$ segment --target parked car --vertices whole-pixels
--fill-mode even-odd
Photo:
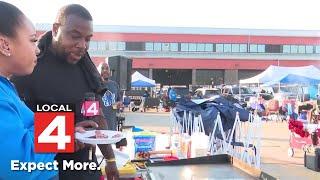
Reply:
[[[245,102],[249,101],[251,97],[257,96],[256,95],[255,91],[254,93],[250,88],[244,86],[240,86],[234,85],[235,86],[227,85],[222,88],[222,94],[225,95],[232,95],[232,96],[240,101]]]
[[[201,98],[205,99],[210,98],[214,96],[222,94],[221,93],[221,89],[217,88],[199,88],[195,91],[194,96],[195,98],[199,98],[203,99]]]

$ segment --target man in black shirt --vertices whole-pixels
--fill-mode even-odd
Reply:
[[[20,94],[24,99],[29,107],[33,109],[35,104],[40,102],[55,103],[72,103],[76,105],[76,122],[82,121],[83,118],[80,112],[80,105],[84,97],[85,93],[90,92],[98,93],[103,88],[99,74],[96,69],[87,52],[90,40],[93,34],[92,18],[89,12],[84,7],[74,4],[63,7],[59,12],[51,31],[46,33],[40,40],[38,45],[41,51],[38,57],[38,62],[32,74],[24,77],[16,77],[13,80]],[[59,153],[56,158],[59,163],[59,180],[81,180],[94,179],[98,180],[100,177],[100,172],[96,171],[66,171],[62,170],[62,160],[73,160],[76,162],[89,162],[89,157],[90,147],[86,147],[72,154]],[[114,159],[114,154],[111,145],[98,145],[107,162],[106,171],[108,175],[108,179],[118,179],[119,176]],[[105,120],[100,118],[97,122],[101,128],[107,128]],[[95,156],[93,156],[93,161],[97,161]]]

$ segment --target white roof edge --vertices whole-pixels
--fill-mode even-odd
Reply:
[[[209,35],[240,35],[263,36],[279,36],[302,37],[320,37],[320,30],[296,30],[274,29],[251,29],[229,28],[216,28],[194,27],[168,27],[146,26],[129,26],[107,25],[94,25],[94,32],[98,32],[121,33],[140,33],[163,34],[186,34]],[[42,31],[47,31],[51,29],[52,25],[47,23],[36,23],[36,29]]]

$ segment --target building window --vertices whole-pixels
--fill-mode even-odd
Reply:
[[[175,52],[179,51],[188,52],[207,52],[242,53],[250,52],[253,53],[279,53],[290,54],[288,53],[297,54],[310,54],[315,53],[320,54],[320,45],[315,46],[309,45],[289,45],[253,44],[248,45],[246,44],[223,44],[201,43],[164,43],[142,42],[118,42],[94,41],[90,41],[89,51],[94,51],[98,50],[103,51],[107,50],[114,51],[126,51],[124,50],[133,51],[171,51]]]
[[[320,46],[315,46],[315,53],[320,53]]]
[[[298,48],[298,53],[304,54],[305,52],[305,46],[301,45],[299,45]]]
[[[258,48],[257,44],[250,44],[250,52],[256,53],[257,51],[258,53]]]
[[[145,45],[145,51],[153,51],[153,43],[151,42],[146,42]]]
[[[216,44],[216,52],[223,52],[223,44]]]
[[[108,44],[109,46],[109,50],[112,51],[116,51],[117,49],[117,42],[109,42]]]
[[[283,53],[290,53],[290,45],[283,45]]]
[[[188,43],[181,43],[181,51],[188,51]]]
[[[170,43],[170,51],[178,51],[178,43]]]
[[[306,53],[308,54],[312,54],[313,52],[313,46],[306,46]]]
[[[197,51],[200,51],[201,52],[205,51],[205,44],[199,43],[197,45]]]
[[[240,44],[240,51],[241,53],[246,52],[247,52],[247,44]]]
[[[205,44],[205,51],[208,52],[212,52],[213,50],[213,44]]]
[[[257,49],[258,51],[258,53],[265,53],[265,45],[260,45],[262,44],[258,45]]]
[[[231,52],[231,44],[224,44],[224,52],[228,52],[227,53]]]
[[[238,44],[232,44],[232,52],[238,53],[239,51],[240,53],[240,45]]]
[[[104,41],[98,41],[97,44],[97,50],[106,50],[107,49],[106,46],[106,42]]]
[[[120,51],[124,51],[126,48],[126,43],[124,42],[118,42],[117,47],[118,50]],[[142,48],[141,50],[143,50]]]
[[[126,46],[125,44],[126,47],[125,47],[127,51],[143,51],[145,48],[145,43],[143,42],[126,42]]]
[[[282,48],[281,50],[282,46],[280,45],[272,45],[269,44],[265,45],[265,52],[268,53],[282,53]]]
[[[197,44],[193,43],[189,43],[189,51],[195,52],[196,50],[197,52]]]
[[[90,41],[89,46],[89,50],[97,50],[97,41]]]
[[[161,48],[162,44],[160,43],[154,43],[154,51],[161,51]]]
[[[291,46],[290,50],[291,48],[290,52],[293,53],[298,53],[298,46],[296,45],[291,45]]]
[[[170,47],[170,44],[168,43],[162,43],[162,51],[169,51]]]

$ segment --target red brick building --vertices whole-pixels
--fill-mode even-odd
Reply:
[[[94,35],[90,44],[89,52],[96,65],[107,57],[111,56],[120,55],[129,57],[133,59],[133,70],[137,70],[149,77],[155,79],[157,83],[168,85],[176,84],[179,85],[190,84],[197,85],[210,84],[213,80],[216,84],[223,83],[229,84],[237,83],[239,79],[247,78],[253,76],[267,68],[270,65],[291,66],[320,65],[320,31],[284,30],[266,30],[242,29],[189,28],[163,27],[108,26],[94,26]],[[51,25],[47,24],[38,24],[36,26],[39,33],[50,30]]]

